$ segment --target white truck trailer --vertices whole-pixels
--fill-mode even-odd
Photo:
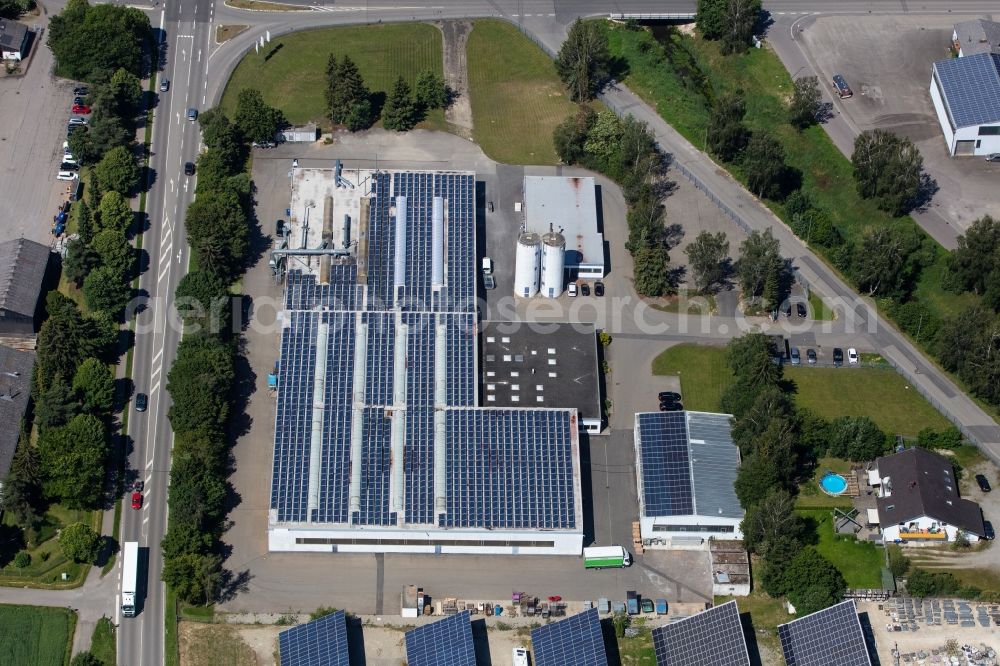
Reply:
[[[139,542],[125,542],[123,546],[123,559],[121,601],[121,610],[124,617],[132,617],[136,616],[136,600],[138,580],[139,556]]]

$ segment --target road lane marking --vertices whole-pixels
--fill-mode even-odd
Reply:
[[[162,355],[163,351],[161,348],[152,358],[152,362],[155,363]]]
[[[170,262],[167,262],[164,269],[158,274],[157,283],[158,284],[162,282],[164,278],[164,276],[168,274],[171,266]]]
[[[171,252],[172,246],[172,240],[166,244],[161,252],[160,256],[159,263],[162,266],[165,260]]]

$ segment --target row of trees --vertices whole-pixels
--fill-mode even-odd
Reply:
[[[107,81],[114,72],[121,68],[136,76],[143,75],[144,50],[152,36],[149,19],[141,10],[121,5],[99,4],[92,6],[85,0],[70,0],[62,12],[52,18],[48,27],[48,45],[55,57],[58,73],[70,79],[95,83]]]
[[[249,140],[270,140],[282,119],[277,111],[266,105],[256,89],[241,90],[233,122],[217,108],[204,112],[199,119],[206,151],[199,157],[197,199],[189,207],[186,220],[189,241],[197,259],[197,267],[181,279],[174,298],[186,329],[166,382],[173,403],[168,414],[175,437],[168,495],[169,517],[168,528],[162,544],[164,558],[163,579],[188,603],[211,603],[224,579],[220,552],[229,466],[227,430],[235,381],[236,340],[231,327],[229,287],[244,270],[248,252],[254,189],[245,168]]]
[[[346,55],[339,59],[332,53],[328,61],[326,72],[327,85],[326,100],[331,121],[353,132],[370,128],[381,115],[383,128],[400,131],[407,131],[424,119],[430,110],[447,107],[451,94],[442,77],[431,71],[421,71],[416,81],[415,90],[400,76],[387,95],[373,94],[366,85],[359,69],[350,57]]]

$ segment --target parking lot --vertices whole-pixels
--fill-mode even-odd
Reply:
[[[61,160],[63,142],[72,99],[73,83],[56,79],[52,76],[53,56],[44,43],[46,36],[44,32],[34,42],[35,52],[23,76],[0,77],[0,194],[0,241],[23,237],[47,245],[53,244],[52,219],[61,203],[67,199],[69,189],[66,183],[55,179]],[[26,19],[28,25],[45,25],[44,17]]]
[[[982,157],[953,158],[948,155],[929,93],[932,62],[950,57],[948,49],[955,23],[978,17],[948,14],[903,16],[866,16],[863,21],[854,16],[826,16],[806,19],[796,24],[799,43],[807,49],[813,63],[821,69],[820,80],[828,86],[834,74],[842,74],[855,94],[852,98],[834,101],[837,110],[846,115],[856,130],[881,128],[909,137],[918,147],[924,159],[925,171],[936,181],[938,188],[930,207],[946,220],[955,222],[961,231],[981,215],[1000,215],[1000,202],[994,194],[1000,177],[1000,164],[987,163]]]

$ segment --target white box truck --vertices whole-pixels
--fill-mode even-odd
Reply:
[[[122,590],[121,609],[123,616],[133,618],[136,614],[136,599],[138,579],[139,553],[139,542],[125,542],[123,548]]]
[[[632,562],[631,557],[627,550],[623,547],[619,545],[614,546],[592,547],[584,548],[583,552],[585,564],[585,568],[589,569],[616,568],[624,568],[630,566]]]

